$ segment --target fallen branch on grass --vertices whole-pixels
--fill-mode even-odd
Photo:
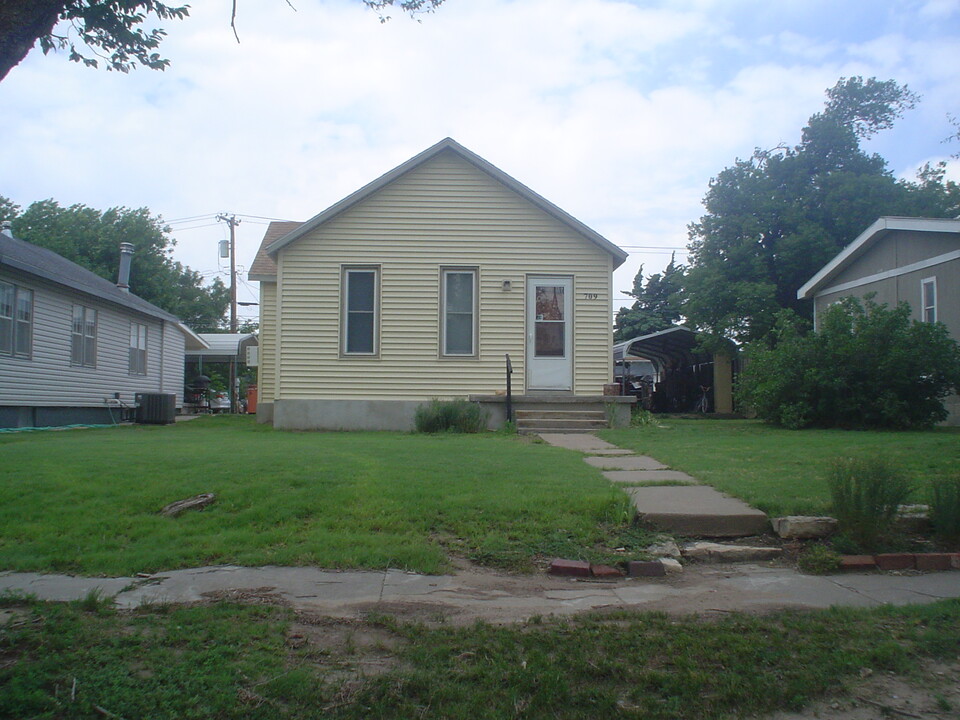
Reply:
[[[170,517],[176,517],[186,511],[194,509],[201,509],[217,500],[215,494],[211,493],[203,493],[187,499],[177,501],[169,504],[160,511],[162,515]]]

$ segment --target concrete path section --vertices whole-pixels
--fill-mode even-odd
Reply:
[[[602,470],[667,470],[667,466],[652,458],[645,456],[629,455],[631,456],[588,456],[583,458],[585,462]]]
[[[159,573],[148,578],[84,578],[28,573],[0,573],[0,593],[32,594],[41,599],[62,600],[81,599],[94,589],[114,598],[120,608],[132,608],[151,603],[187,603],[221,598],[245,601],[284,603],[300,611],[341,618],[362,618],[372,612],[393,614],[404,619],[465,624],[481,619],[499,623],[522,621],[537,615],[566,615],[603,608],[661,611],[680,614],[803,608],[921,604],[960,596],[960,571],[910,575],[856,574],[823,577],[802,575],[789,568],[740,564],[736,565],[688,565],[682,574],[665,578],[623,579],[614,582],[586,581],[542,575],[527,576],[472,569],[453,576],[428,576],[398,571],[328,571],[312,568],[222,566]]]
[[[632,451],[624,450],[589,433],[539,433],[539,437],[552,446],[583,452],[607,454],[606,453],[628,454],[633,455]]]
[[[667,531],[681,535],[699,537],[738,537],[761,534],[769,529],[769,521],[765,513],[750,506],[738,499],[727,496],[708,486],[697,485],[693,486],[641,487],[628,489],[641,521]]]
[[[606,471],[602,473],[610,481],[621,484],[637,484],[667,482],[679,485],[694,485],[699,484],[695,478],[681,471],[663,469],[665,470],[620,470]]]

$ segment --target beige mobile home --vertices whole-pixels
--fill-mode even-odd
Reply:
[[[507,354],[511,359],[513,399],[517,408],[560,410],[591,405],[609,418],[628,408],[601,393],[612,377],[612,271],[626,259],[626,253],[548,201],[451,139],[447,138],[304,223],[272,223],[249,273],[259,283],[261,320],[258,419],[289,429],[411,429],[416,408],[431,399],[473,398],[491,408],[491,426],[503,421]]]
[[[960,219],[948,219],[901,217],[881,217],[863,232],[798,291],[798,299],[813,299],[815,324],[822,312],[834,302],[845,296],[862,297],[873,292],[875,301],[893,306],[901,302],[909,303],[913,319],[926,322],[943,322],[954,339],[960,342]],[[946,423],[960,426],[960,398],[954,395],[947,398],[945,405],[950,414]]]

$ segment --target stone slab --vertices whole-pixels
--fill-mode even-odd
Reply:
[[[689,486],[641,487],[628,489],[641,522],[676,534],[693,537],[739,537],[761,534],[769,530],[769,521],[765,513],[751,507],[742,501],[725,495],[708,486],[694,485]]]
[[[814,539],[826,537],[837,531],[838,521],[832,517],[820,516],[785,516],[772,519],[771,523],[776,534],[785,539]]]
[[[782,548],[776,547],[760,547],[737,545],[728,545],[710,542],[697,542],[685,546],[682,551],[684,557],[705,562],[754,562],[774,559],[782,555]]]
[[[583,452],[621,450],[616,446],[601,439],[590,433],[540,433],[539,437],[552,446]]]
[[[584,457],[584,461],[593,466],[603,470],[617,470],[621,471],[640,470],[667,470],[667,466],[648,456],[636,455],[630,456],[590,456]]]
[[[659,482],[669,482],[679,484],[692,485],[699,484],[696,479],[681,471],[665,469],[661,470],[618,470],[604,471],[603,475],[612,482],[623,484],[637,484]]]

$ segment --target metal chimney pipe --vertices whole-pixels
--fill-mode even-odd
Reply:
[[[117,285],[122,291],[129,292],[129,280],[132,257],[134,250],[133,244],[126,242],[120,242],[120,260]]]
[[[12,222],[8,220],[4,220],[0,226],[0,234],[13,238],[12,227]]]

